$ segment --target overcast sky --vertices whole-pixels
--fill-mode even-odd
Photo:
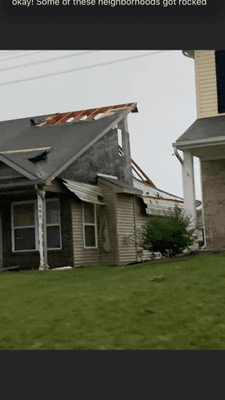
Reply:
[[[62,112],[79,110],[133,102],[137,102],[139,113],[129,114],[128,119],[132,158],[145,172],[158,188],[183,198],[181,164],[173,154],[172,143],[197,119],[196,106],[194,60],[184,57],[181,51],[82,51],[30,51],[0,51],[0,91],[1,95],[0,120],[6,120]],[[195,172],[196,198],[201,200],[201,195],[198,159],[194,158]],[[16,81],[49,74],[53,76],[20,82]],[[63,56],[64,58],[49,62],[40,63],[41,60],[48,60]],[[61,74],[55,73],[75,69],[79,70]],[[102,63],[106,65],[89,68],[86,67]],[[108,62],[122,59],[128,59],[121,62]],[[19,66],[30,63],[34,64],[18,68]],[[6,82],[15,82],[10,84]]]

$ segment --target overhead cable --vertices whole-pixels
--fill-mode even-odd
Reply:
[[[68,70],[61,71],[53,73],[36,76],[17,80],[4,82],[0,83],[0,86],[4,86],[8,85],[13,84],[30,81],[32,80],[36,80],[40,79],[54,76],[64,74],[75,72],[88,69],[95,68],[103,66],[110,65],[122,62],[144,57],[151,56],[152,56],[158,53],[163,53],[167,51],[155,51],[157,52],[152,52],[150,53],[127,57],[128,58],[118,59],[114,60],[96,64],[75,68]]]
[[[93,53],[95,51],[85,51],[87,52],[83,52],[75,53],[67,55],[55,57],[50,59],[37,61],[29,63],[21,64],[22,65],[11,66],[0,69],[0,72],[9,71],[9,70],[21,68],[30,66],[39,64],[51,62],[59,60],[68,58],[81,56],[89,53]],[[100,51],[102,50],[97,50]]]
[[[6,58],[2,60],[0,60],[2,63],[2,61],[6,61],[9,60],[23,57],[28,56],[35,54],[46,52],[48,51],[46,50],[42,50],[44,51],[36,51],[31,53],[25,54],[20,55],[8,58]],[[25,51],[22,52],[25,53]]]

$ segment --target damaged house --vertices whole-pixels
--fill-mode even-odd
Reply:
[[[135,238],[137,230],[143,225],[148,214],[158,212],[175,204],[182,204],[182,199],[159,190],[155,186],[131,158],[127,118],[129,112],[138,112],[136,103],[34,117],[0,122],[0,200],[1,204],[0,221],[0,264],[2,268],[17,267],[24,269],[43,269],[92,264],[101,264],[116,265],[133,263],[139,260],[138,245]],[[122,138],[122,147],[118,147],[118,131]],[[138,178],[134,178],[134,170]]]

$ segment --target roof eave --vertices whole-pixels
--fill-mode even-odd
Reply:
[[[200,147],[211,146],[221,144],[225,144],[225,138],[223,135],[222,137],[212,138],[195,140],[183,141],[172,143],[172,146],[180,150],[185,149],[196,147]]]

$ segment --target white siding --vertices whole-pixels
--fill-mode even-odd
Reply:
[[[195,64],[196,84],[197,106],[197,117],[200,118],[209,117],[218,115],[217,87],[216,71],[215,58],[215,50],[208,50],[204,51],[200,50],[199,51],[195,50]]]

